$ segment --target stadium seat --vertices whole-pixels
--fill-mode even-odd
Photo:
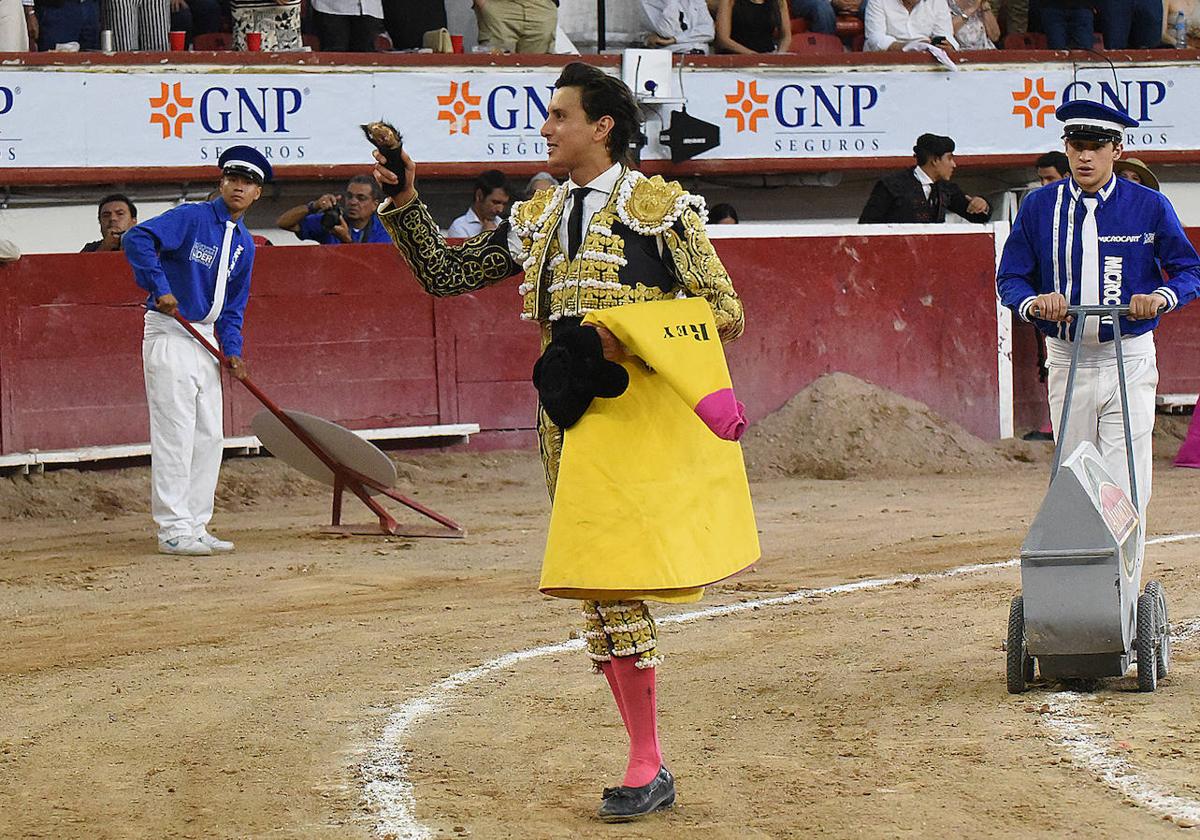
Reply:
[[[790,29],[792,36],[809,31],[809,26],[807,19],[800,17],[802,18],[791,18],[790,23]]]
[[[789,51],[795,54],[840,54],[845,52],[845,46],[836,35],[817,33],[803,33],[792,38]]]
[[[380,52],[391,52],[394,48],[390,35],[386,32],[381,32],[376,37],[374,44],[375,51]]]
[[[1003,49],[1022,50],[1048,50],[1046,37],[1043,33],[1033,32],[1010,33],[1003,38]]]
[[[233,37],[231,33],[223,32],[212,32],[196,35],[193,40],[193,50],[198,51],[229,51],[233,49]]]

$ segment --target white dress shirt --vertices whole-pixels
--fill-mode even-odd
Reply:
[[[615,163],[587,184],[577,184],[572,177],[566,181],[567,194],[558,230],[559,243],[564,254],[568,251],[568,221],[576,200],[571,196],[571,191],[579,187],[588,187],[591,191],[584,196],[583,235],[585,239],[592,216],[607,204],[622,171],[621,164]]]
[[[484,230],[483,223],[472,206],[462,215],[453,221],[447,231],[447,237],[469,238],[478,234]]]
[[[932,190],[933,182],[929,175],[918,165],[913,171],[916,178],[921,185],[924,193],[925,199],[928,201]]]
[[[954,38],[952,19],[947,0],[919,0],[910,12],[901,0],[868,0],[865,16],[865,36],[864,51],[885,51],[895,42],[929,41],[936,36],[943,36],[949,45],[957,49],[958,45]]]

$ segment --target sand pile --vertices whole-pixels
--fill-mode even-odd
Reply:
[[[753,426],[743,441],[748,471],[753,478],[781,475],[826,479],[950,473],[997,466],[1007,459],[1031,460],[1024,447],[1009,443],[1002,449],[975,436],[931,411],[927,405],[875,386],[844,373],[832,373],[819,378],[775,412]]]
[[[93,518],[105,519],[129,513],[149,513],[149,466],[137,466],[118,469],[58,469],[36,474],[0,477],[0,521],[20,519]],[[255,504],[258,499],[275,499],[321,492],[324,486],[305,477],[273,458],[239,458],[226,461],[222,468],[215,506],[217,510],[236,510]]]

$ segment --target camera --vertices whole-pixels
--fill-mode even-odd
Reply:
[[[342,222],[342,211],[339,205],[334,205],[322,213],[320,222],[321,226],[326,232],[330,232]]]

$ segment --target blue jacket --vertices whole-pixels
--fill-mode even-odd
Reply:
[[[321,244],[330,244],[334,245],[368,243],[391,243],[392,239],[380,221],[378,214],[373,213],[367,226],[360,233],[350,228],[353,243],[344,243],[331,232],[324,229],[321,224],[322,213],[313,213],[305,216],[302,220],[296,234],[299,239],[315,241]]]
[[[130,229],[122,238],[122,247],[139,286],[148,291],[147,308],[153,309],[157,298],[169,292],[177,298],[180,312],[189,322],[205,319],[213,303],[219,264],[218,258],[225,233],[225,223],[232,218],[223,200],[219,197],[210,202],[181,205]],[[222,310],[215,323],[215,332],[224,353],[229,356],[240,356],[242,352],[242,324],[249,291],[255,248],[252,236],[241,219],[237,221],[230,245],[230,267]]]
[[[1075,326],[1030,318],[1028,308],[1036,295],[1059,291],[1072,306],[1080,303],[1080,277],[1085,246],[1098,248],[1100,303],[1128,303],[1131,295],[1161,292],[1168,302],[1167,312],[1190,301],[1200,295],[1200,258],[1186,236],[1172,205],[1161,193],[1115,175],[1096,195],[1098,201],[1095,213],[1098,243],[1083,243],[1082,224],[1086,213],[1080,187],[1070,178],[1035,190],[1024,199],[1003,250],[997,277],[997,287],[1002,303],[1026,321],[1032,320],[1045,335],[1073,339]],[[1134,321],[1122,318],[1122,335],[1139,335],[1156,328],[1159,319]],[[1102,320],[1099,333],[1100,341],[1112,341],[1112,326]]]

